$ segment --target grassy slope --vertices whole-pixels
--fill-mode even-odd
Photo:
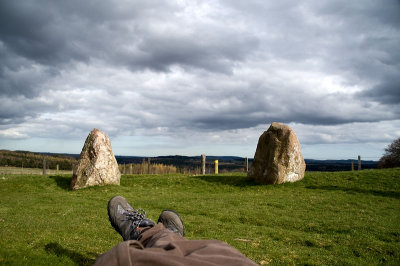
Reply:
[[[144,208],[151,219],[156,220],[162,209],[169,208],[177,210],[184,219],[187,229],[187,239],[218,239],[227,242],[258,263],[263,264],[378,264],[384,262],[394,265],[400,265],[400,169],[368,170],[358,172],[306,173],[305,179],[297,183],[272,186],[261,186],[248,181],[243,174],[195,177],[182,175],[142,176],[122,176],[121,185],[90,188],[77,191],[69,191],[70,176],[0,176],[0,264],[92,264],[96,257],[121,241],[120,237],[109,225],[106,208],[108,199],[117,194],[124,196],[136,207]]]

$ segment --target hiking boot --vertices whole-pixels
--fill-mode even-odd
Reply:
[[[183,237],[185,234],[185,228],[182,220],[178,213],[172,210],[164,210],[160,215],[157,223],[162,223],[164,226],[166,228],[174,233],[175,233]]]
[[[109,200],[108,205],[108,214],[111,224],[114,228],[122,237],[124,241],[129,240],[137,240],[141,233],[142,229],[147,228],[153,227],[155,225],[153,221],[146,219],[146,214],[144,210],[140,209],[136,210],[128,203],[126,199],[120,196],[115,196]]]

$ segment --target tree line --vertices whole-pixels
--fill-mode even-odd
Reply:
[[[73,170],[73,165],[77,163],[77,161],[75,158],[63,155],[48,155],[26,151],[16,151],[0,150],[0,166],[7,166],[27,168],[43,168],[43,160],[46,159],[46,168],[51,169],[56,169],[56,165],[58,164],[60,170]]]

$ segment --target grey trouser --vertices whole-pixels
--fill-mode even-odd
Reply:
[[[173,233],[167,229],[160,223],[154,227],[142,233],[138,241],[134,240],[125,241],[119,244],[97,258],[95,265],[169,265],[173,266],[180,265],[188,265],[192,266],[201,265],[257,265],[234,248],[223,242],[215,240],[189,240]]]

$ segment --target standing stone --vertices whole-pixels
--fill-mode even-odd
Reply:
[[[120,185],[120,173],[117,162],[113,153],[110,141],[107,135],[98,129],[93,129],[88,136],[81,152],[77,167],[74,172],[71,184],[71,189],[78,189],[90,186],[113,184]]]
[[[274,122],[260,137],[258,143],[253,162],[248,173],[248,177],[262,184],[279,184],[287,182],[294,182],[303,179],[306,166],[301,151],[299,142],[295,133],[289,126],[279,123]]]

